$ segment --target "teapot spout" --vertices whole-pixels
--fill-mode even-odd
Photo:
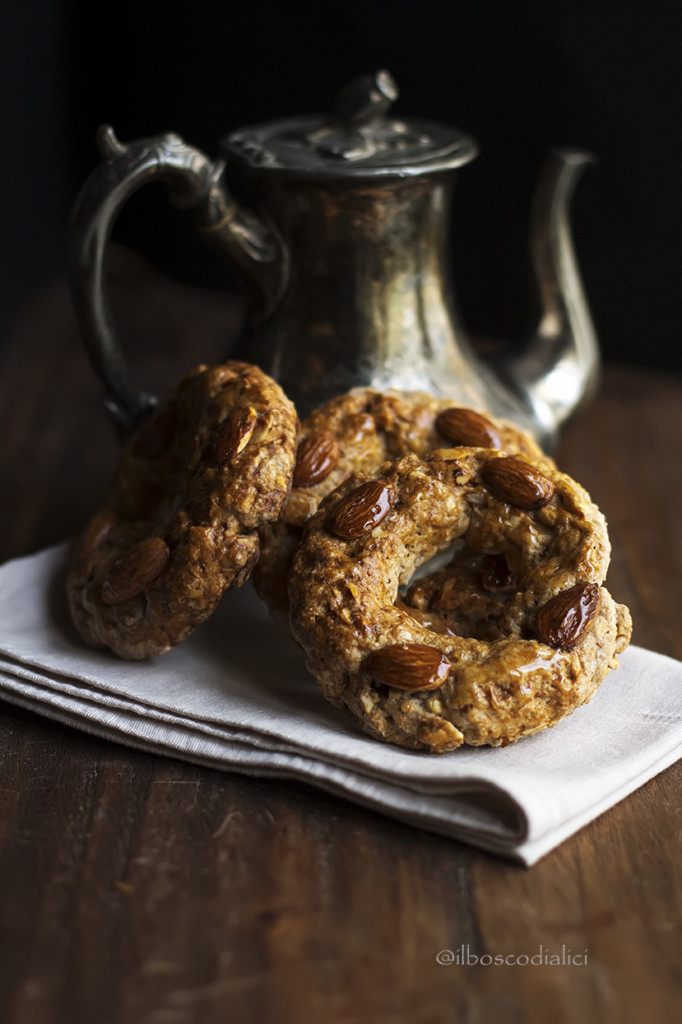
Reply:
[[[598,344],[575,256],[569,221],[569,207],[574,188],[585,166],[594,160],[590,153],[561,149],[549,154],[536,190],[531,219],[531,257],[538,290],[540,313],[536,328],[520,350],[504,359],[499,369],[507,383],[524,399],[538,428],[540,439],[550,448],[555,443],[559,430],[580,405],[594,394],[598,386],[600,358]]]

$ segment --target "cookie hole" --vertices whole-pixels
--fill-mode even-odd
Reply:
[[[444,550],[440,552],[416,568],[408,582],[399,588],[399,595],[402,597],[414,583],[435,573],[445,568],[466,545],[463,538],[458,538],[454,543]]]
[[[397,604],[425,628],[436,634],[452,635],[489,642],[506,637],[507,631],[503,625],[507,608],[516,593],[516,585],[503,557],[475,551],[461,540],[448,550],[445,565],[442,559],[430,560],[412,578],[407,586],[401,590]]]

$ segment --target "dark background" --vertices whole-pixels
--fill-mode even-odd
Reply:
[[[482,155],[459,174],[452,236],[457,288],[464,318],[472,332],[519,337],[529,318],[526,230],[531,193],[545,150],[555,144],[587,148],[599,158],[584,174],[573,201],[573,226],[578,256],[605,358],[682,371],[682,18],[671,2],[456,0],[283,3],[147,0],[96,3],[91,0],[16,0],[3,6],[0,62],[2,154],[0,339],[33,297],[63,273],[63,242],[68,214],[78,188],[96,161],[94,134],[99,122],[111,122],[122,141],[172,128],[213,155],[220,137],[241,124],[328,109],[338,88],[355,75],[387,67],[402,90],[396,111],[455,124],[478,139]],[[227,270],[197,241],[180,214],[170,212],[164,192],[151,187],[135,197],[118,222],[115,238],[137,248],[165,270],[191,282],[232,286]]]

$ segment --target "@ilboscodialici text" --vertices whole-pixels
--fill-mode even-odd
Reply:
[[[462,944],[456,948],[441,950],[436,957],[437,962],[444,966],[474,967],[479,966],[585,966],[588,962],[589,949],[575,950],[563,944],[559,949],[547,947],[541,944],[531,953],[517,952],[478,952],[468,944]]]

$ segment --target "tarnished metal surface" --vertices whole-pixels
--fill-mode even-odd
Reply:
[[[595,386],[599,359],[597,345],[575,262],[567,214],[572,189],[588,155],[573,151],[551,153],[537,191],[531,229],[531,244],[542,309],[538,328],[519,351],[509,346],[491,365],[475,357],[458,314],[448,256],[450,205],[456,169],[474,158],[477,144],[457,129],[429,122],[389,118],[389,108],[398,88],[386,71],[351,82],[341,93],[332,115],[272,122],[234,132],[222,143],[223,157],[215,161],[170,133],[121,145],[109,127],[101,130],[99,142],[104,159],[85,184],[73,212],[68,261],[74,302],[93,362],[108,391],[108,405],[125,432],[138,420],[153,399],[137,392],[131,382],[109,313],[102,261],[113,221],[130,194],[154,177],[168,183],[175,205],[192,210],[202,234],[251,285],[249,315],[239,354],[277,378],[304,417],[318,403],[354,386],[426,390],[515,421],[550,446],[564,421]],[[255,204],[250,209],[237,204],[225,185],[226,161],[249,181]]]

